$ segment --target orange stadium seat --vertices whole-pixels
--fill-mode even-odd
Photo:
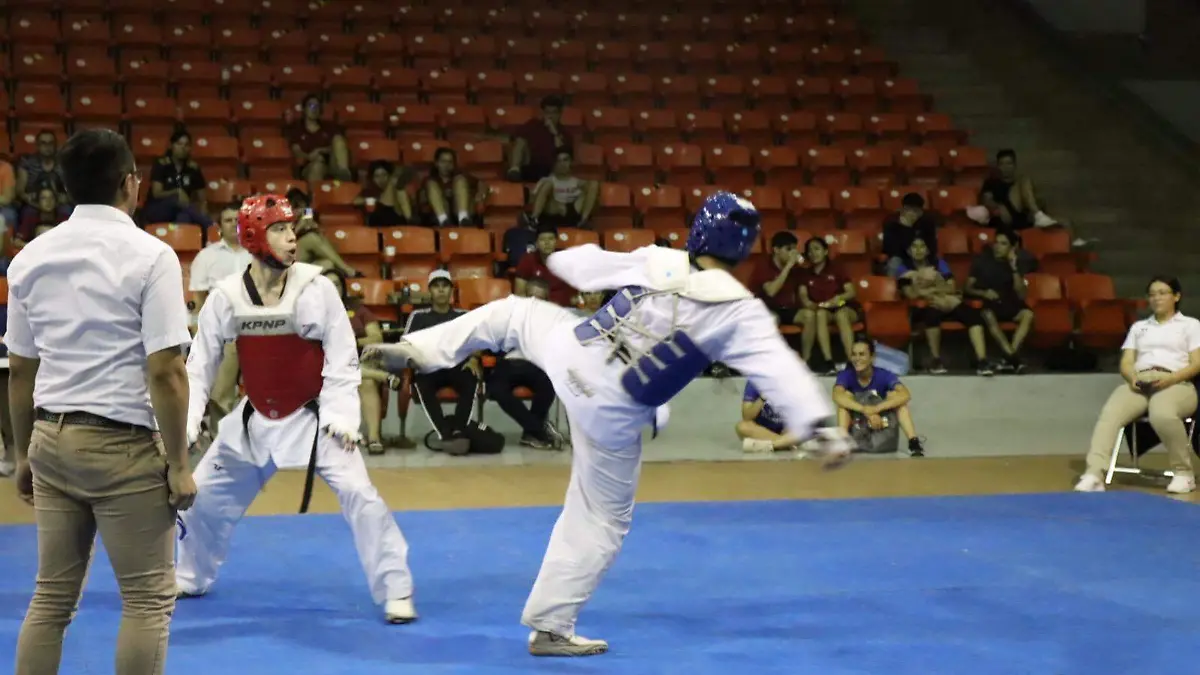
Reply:
[[[654,246],[655,236],[654,231],[643,229],[625,229],[621,230],[609,230],[603,234],[603,244],[605,249],[618,252],[629,252],[647,246]]]
[[[456,281],[459,306],[468,310],[473,309],[488,303],[512,295],[511,283],[508,279],[496,278],[470,278]]]

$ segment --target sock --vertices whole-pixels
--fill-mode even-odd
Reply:
[[[444,214],[441,214],[437,216],[438,225],[445,225],[448,221],[448,216]]]
[[[458,213],[458,219],[460,223],[469,220],[469,215],[467,211],[463,210]]]

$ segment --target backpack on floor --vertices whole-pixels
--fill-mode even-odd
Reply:
[[[897,452],[899,448],[900,432],[897,415],[894,409],[880,414],[886,425],[881,429],[872,429],[869,424],[867,416],[852,412],[849,433],[858,446],[858,452],[870,454],[887,454]],[[884,400],[875,393],[866,391],[855,394],[855,399],[859,404],[868,406],[881,404]]]
[[[470,454],[500,454],[505,446],[505,439],[503,435],[483,423],[472,420],[467,425],[464,434],[468,439],[470,444]]]

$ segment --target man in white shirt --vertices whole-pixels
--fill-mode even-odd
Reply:
[[[62,149],[59,160],[65,187],[76,207],[70,219],[29,243],[9,268],[7,344],[10,355],[10,399],[16,448],[18,494],[35,508],[39,541],[37,585],[18,639],[15,675],[45,675],[58,672],[65,629],[75,613],[90,563],[96,534],[102,535],[124,602],[116,652],[116,675],[157,675],[163,673],[170,621],[174,608],[174,553],[176,510],[188,510],[197,494],[188,463],[186,431],[188,384],[183,352],[190,342],[180,262],[169,246],[137,227],[129,215],[137,206],[140,180],[132,153],[122,136],[105,129],[78,132]]]
[[[205,247],[192,262],[189,286],[197,316],[202,309],[212,288],[222,279],[243,273],[249,266],[253,256],[238,243],[237,218],[238,208],[233,204],[222,209],[219,219],[220,240]],[[237,381],[239,370],[236,345],[231,342],[225,345],[221,365],[212,386],[211,403],[214,409],[210,418],[210,429],[215,429],[217,422],[232,410],[237,401]]]

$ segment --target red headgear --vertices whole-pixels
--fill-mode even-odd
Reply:
[[[277,194],[259,194],[245,199],[240,207],[237,218],[239,244],[257,258],[268,264],[279,266],[284,264],[275,257],[268,243],[266,234],[269,227],[278,222],[292,222],[294,218],[293,210],[287,198]]]

